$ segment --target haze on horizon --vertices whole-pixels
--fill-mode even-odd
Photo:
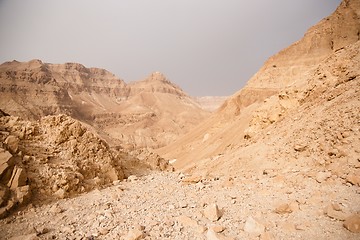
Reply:
[[[307,29],[334,11],[341,1],[337,0],[299,0],[295,1],[281,0],[266,1],[262,0],[245,1],[233,0],[222,1],[218,0],[184,0],[180,1],[162,0],[108,0],[104,1],[86,0],[73,1],[69,0],[55,1],[27,0],[0,0],[0,62],[15,60],[26,61],[33,59],[40,59],[45,62],[56,63],[77,62],[89,67],[105,68],[127,82],[144,79],[153,72],[159,71],[165,74],[170,80],[192,96],[212,96],[230,95],[238,91],[263,64],[267,58],[301,38]]]

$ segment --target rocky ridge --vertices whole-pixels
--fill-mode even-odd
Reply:
[[[2,109],[12,115],[21,117],[28,120],[37,120],[43,116],[61,114],[65,114],[93,126],[110,144],[132,149],[137,148],[149,147],[156,148],[167,144],[197,124],[210,114],[204,110],[178,87],[173,84],[162,74],[157,71],[144,80],[128,84],[111,73],[103,69],[93,68],[87,68],[77,63],[56,64],[44,63],[39,60],[33,60],[28,62],[11,61],[0,65],[1,96],[0,105]],[[139,131],[140,128],[147,131]]]

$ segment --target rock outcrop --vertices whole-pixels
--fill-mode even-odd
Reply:
[[[65,115],[59,115],[45,117],[36,122],[24,121],[17,117],[7,116],[0,117],[0,157],[1,215],[2,217],[9,213],[14,207],[26,203],[30,198],[34,201],[41,201],[67,197],[105,185],[124,178],[121,159],[115,157],[106,143],[90,131],[79,122]]]

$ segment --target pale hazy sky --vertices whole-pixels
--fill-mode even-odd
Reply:
[[[87,67],[96,67],[105,68],[127,82],[144,79],[152,72],[157,71],[163,72],[168,78],[192,96],[219,95],[231,95],[242,87],[247,81],[263,64],[267,58],[301,38],[307,29],[334,11],[339,4],[340,0],[205,0],[44,0],[0,0],[0,63],[11,60],[26,61],[37,58],[50,63],[80,62]]]

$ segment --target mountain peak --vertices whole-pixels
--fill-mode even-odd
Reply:
[[[170,83],[170,82],[163,73],[162,73],[158,71],[152,73],[150,73],[152,74],[145,79],[147,81],[152,81],[163,82]]]

